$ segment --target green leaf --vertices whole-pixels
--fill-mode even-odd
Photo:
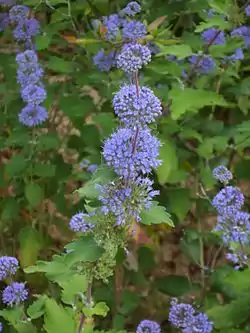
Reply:
[[[36,319],[44,315],[45,309],[45,302],[47,298],[47,296],[43,295],[42,296],[38,296],[40,297],[32,303],[27,309],[27,313],[30,318],[32,319]]]
[[[127,290],[124,290],[121,296],[121,304],[122,304],[119,310],[119,313],[123,315],[125,315],[132,314],[137,307],[138,307],[140,302],[140,298],[138,294]]]
[[[193,112],[197,112],[205,106],[219,105],[222,106],[228,106],[228,104],[224,98],[224,97],[214,92],[200,89],[185,88],[183,90],[179,88],[173,88],[169,93],[169,98],[172,102],[171,111],[171,115],[174,120],[178,119],[188,111]]]
[[[78,274],[74,274],[66,279],[58,282],[62,289],[62,301],[67,304],[72,304],[75,302],[75,298],[77,294],[83,294],[87,289],[88,282],[87,278],[83,275]]]
[[[157,168],[156,172],[158,179],[159,183],[162,185],[166,183],[170,175],[172,170],[174,170],[178,168],[178,161],[176,153],[176,148],[173,143],[173,142],[169,141],[165,141],[163,145],[163,146],[160,147],[159,154],[159,158],[162,162],[162,164]]]
[[[40,235],[37,230],[31,227],[27,226],[27,227],[22,228],[19,234],[19,244],[20,242],[19,256],[21,267],[26,267],[32,265],[36,262],[39,252],[42,247],[41,239]]]
[[[179,220],[183,220],[188,212],[191,206],[190,194],[188,189],[184,188],[180,188],[178,189],[170,189],[168,193],[168,197],[171,210],[178,218]]]
[[[45,303],[45,307],[46,311],[44,319],[44,328],[47,333],[53,333],[57,332],[64,333],[75,333],[76,331],[76,322],[74,318],[73,317],[73,312],[74,311],[69,308],[62,308],[64,307],[58,305],[55,300],[51,299],[47,299]]]
[[[202,22],[196,27],[195,32],[199,33],[203,31],[212,27],[217,27],[221,30],[225,30],[230,28],[231,24],[222,17],[220,16],[215,16],[208,19],[210,20],[206,22]]]
[[[250,268],[248,268],[243,271],[232,271],[225,279],[225,283],[229,283],[233,288],[236,292],[242,292],[250,288]]]
[[[99,259],[103,253],[104,249],[97,245],[93,238],[89,236],[83,236],[70,243],[64,247],[68,250],[72,250],[70,252],[66,254],[65,259],[65,264],[66,264],[70,267],[74,265],[75,263],[83,261],[88,261],[93,262]]]
[[[109,311],[109,308],[105,302],[98,302],[94,307],[91,312],[92,312],[92,315],[96,315],[104,317],[106,317]]]
[[[0,311],[0,316],[2,317],[12,325],[14,325],[23,320],[24,316],[25,316],[24,309],[22,306],[19,306],[12,309],[5,309]]]
[[[200,289],[199,285],[195,284],[191,284],[187,277],[174,275],[170,275],[162,278],[156,279],[155,282],[156,287],[162,292],[174,297],[178,297],[182,296],[186,293],[196,290]]]
[[[37,331],[36,327],[31,323],[27,322],[23,323],[18,323],[13,325],[13,326],[18,333],[36,333]]]
[[[241,324],[245,322],[249,318],[250,306],[250,293],[243,293],[240,297],[232,301],[228,304],[221,306],[216,306],[212,308],[207,310],[206,312],[208,316],[214,323],[215,329],[221,329],[232,328]]]
[[[51,37],[47,35],[43,34],[45,35],[40,35],[36,36],[35,41],[36,48],[38,51],[42,50],[47,49],[50,44],[51,40]]]
[[[60,145],[60,141],[57,135],[55,134],[47,134],[45,135],[41,135],[38,140],[37,147],[38,150],[48,150],[52,149],[55,150],[59,149]]]
[[[33,168],[33,174],[39,177],[45,178],[48,177],[54,177],[55,175],[56,168],[55,165],[49,164],[35,164]]]
[[[74,66],[72,61],[67,61],[61,58],[54,56],[50,56],[49,60],[47,64],[48,69],[52,70],[56,72],[65,74],[66,73],[72,73],[74,70]]]
[[[11,158],[11,159],[5,166],[5,170],[6,174],[10,177],[17,176],[21,174],[23,174],[23,170],[24,172],[27,166],[27,163],[25,159],[22,155],[16,155]]]
[[[159,57],[167,55],[172,55],[176,56],[178,60],[180,60],[190,56],[194,53],[193,52],[190,46],[185,44],[180,44],[182,45],[174,45],[166,46],[163,48],[162,48],[161,52],[156,55],[156,57]]]
[[[157,202],[153,201],[152,204],[151,208],[147,211],[148,210],[144,210],[141,214],[141,223],[148,225],[155,224],[160,224],[162,223],[170,225],[172,228],[174,225],[169,214],[166,211],[165,207],[159,206]]]
[[[28,183],[25,187],[25,196],[31,206],[34,207],[38,205],[44,197],[44,193],[42,188],[37,184],[33,183],[29,184]]]

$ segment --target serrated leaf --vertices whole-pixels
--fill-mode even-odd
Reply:
[[[47,296],[41,295],[43,296],[39,296],[39,298],[32,303],[27,309],[27,313],[30,318],[32,319],[36,319],[44,315],[45,309],[45,302],[47,298]]]
[[[87,291],[88,282],[87,278],[83,275],[77,274],[75,274],[64,280],[58,282],[62,289],[62,301],[67,304],[73,304],[75,300],[75,296],[80,293],[81,294],[82,294]]]
[[[202,22],[196,27],[195,32],[199,33],[205,30],[210,28],[215,27],[219,28],[221,30],[225,30],[230,28],[230,23],[221,17],[219,16],[215,16],[211,18],[208,19],[210,20],[206,22]]]
[[[222,106],[228,106],[228,104],[224,97],[214,92],[200,89],[185,88],[183,90],[179,88],[173,88],[169,93],[169,98],[172,102],[171,107],[171,117],[175,120],[179,119],[183,115],[188,111],[195,113],[205,106],[219,105]]]
[[[160,166],[156,169],[156,173],[158,178],[159,183],[162,185],[166,183],[171,173],[171,170],[177,169],[178,167],[178,162],[176,152],[176,148],[173,143],[173,142],[169,141],[165,141],[163,145],[160,147],[159,154],[159,158],[162,162]]]
[[[166,207],[159,206],[157,202],[153,201],[151,208],[147,211],[148,210],[143,211],[140,216],[141,218],[141,223],[148,225],[155,224],[159,224],[163,223],[167,224],[172,227],[174,227],[174,225],[169,214],[167,212],[165,208]]]
[[[73,310],[69,308],[66,309],[56,303],[56,301],[52,299],[47,299],[45,303],[45,307],[46,311],[44,319],[44,328],[47,333],[53,333],[57,332],[64,333],[75,333],[76,331],[76,322],[73,316]]]
[[[29,184],[28,183],[25,187],[25,196],[31,206],[34,207],[38,205],[40,203],[44,196],[44,192],[42,188],[37,184],[33,183]]]

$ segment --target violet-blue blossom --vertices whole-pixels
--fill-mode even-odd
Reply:
[[[226,167],[221,165],[215,168],[212,173],[214,178],[224,184],[227,184],[233,178],[232,174]]]
[[[29,84],[21,90],[21,96],[23,100],[24,101],[28,104],[32,106],[36,106],[42,103],[43,103],[47,96],[47,95],[46,91],[42,85],[43,84]]]
[[[108,16],[104,16],[102,19],[103,25],[106,31],[105,32],[105,38],[108,40],[115,40],[119,32],[119,28],[120,28],[123,21],[119,15],[117,14],[112,14]]]
[[[14,282],[12,284],[8,286],[3,290],[2,297],[2,302],[8,306],[10,306],[11,307],[20,305],[22,302],[26,300],[28,296],[28,292],[26,288],[24,283]]]
[[[224,31],[221,31],[217,29],[212,27],[213,28],[206,29],[208,30],[203,31],[201,35],[203,40],[209,45],[215,45],[224,44],[225,42],[225,36]]]
[[[151,320],[142,320],[138,326],[137,325],[136,333],[161,333],[161,329],[160,325],[156,322]]]
[[[105,52],[104,49],[102,49],[98,51],[98,52],[93,58],[93,63],[98,67],[100,71],[104,72],[108,72],[116,63],[115,58],[116,52],[114,51],[112,51],[108,53]]]
[[[21,5],[15,5],[17,6],[13,6],[9,11],[9,15],[10,21],[14,22],[12,23],[17,23],[17,24],[23,21],[24,20],[26,20],[29,14],[29,8],[27,6]]]
[[[71,217],[69,224],[70,229],[75,232],[80,232],[85,233],[93,229],[95,225],[87,221],[89,219],[89,215],[81,212],[79,212]]]
[[[249,5],[245,8],[245,12],[247,16],[250,16],[250,5]]]
[[[209,321],[207,316],[206,314],[201,312],[201,313],[198,314],[194,316],[186,328],[184,328],[182,332],[185,333],[211,333],[213,329],[213,322]]]
[[[13,31],[13,35],[16,40],[22,42],[28,42],[30,45],[30,40],[39,33],[40,29],[40,23],[35,19],[26,19],[22,21],[20,21],[17,25],[15,29]]]
[[[47,110],[43,107],[38,105],[28,105],[24,107],[19,114],[19,122],[28,127],[34,127],[40,125],[45,122],[48,118],[48,114]]]
[[[232,215],[235,210],[239,210],[244,204],[244,196],[240,191],[238,188],[231,186],[227,186],[221,190],[220,191],[213,199],[212,203],[213,207],[217,210],[220,215],[227,215],[232,213]]]
[[[1,257],[0,258],[0,280],[4,280],[6,278],[16,274],[17,271],[19,266],[18,260],[14,257],[8,256],[3,256]]]
[[[231,32],[231,36],[234,37],[239,37],[243,39],[246,48],[247,47],[250,45],[250,27],[246,26],[241,26],[237,28],[236,28]]]
[[[0,331],[1,333],[3,329],[3,325],[0,321]]]
[[[148,64],[151,60],[151,54],[149,48],[140,44],[136,44],[132,43],[130,44],[125,44],[122,49],[120,53],[117,57],[117,67],[121,69],[125,72],[129,74],[132,74],[136,72],[141,69],[144,65]]]
[[[124,124],[129,127],[138,126],[143,126],[150,123],[154,122],[157,117],[161,115],[162,108],[160,100],[155,96],[153,91],[149,88],[145,87],[138,87],[138,92],[135,85],[124,85],[115,95],[113,99],[113,104],[114,110],[117,115]]]
[[[178,303],[176,299],[171,300],[171,307],[169,313],[169,321],[174,327],[179,328],[186,328],[192,320],[195,313],[194,309],[193,308],[190,304]]]
[[[134,16],[141,11],[141,7],[137,2],[133,1],[131,1],[131,2],[127,4],[127,5],[122,11],[123,14],[130,16]]]
[[[107,165],[113,167],[117,174],[126,178],[129,177],[133,177],[139,174],[149,174],[153,168],[157,168],[160,164],[160,162],[157,158],[159,154],[160,143],[156,137],[152,136],[151,132],[147,129],[137,131],[129,128],[122,128],[112,134],[110,138],[105,141],[103,149],[103,155]]]
[[[125,40],[130,41],[134,41],[145,37],[147,32],[145,24],[139,21],[133,20],[129,21],[124,21],[122,31],[122,38]]]
[[[236,62],[236,61],[243,60],[244,58],[244,54],[242,49],[241,48],[237,48],[234,53],[228,56],[224,57],[223,62],[224,63],[230,63],[232,64]]]
[[[214,60],[211,56],[202,54],[200,55],[192,55],[189,59],[190,64],[191,62],[191,68],[198,74],[204,74],[212,72],[216,67],[216,64]]]
[[[152,186],[153,182],[148,178],[138,177],[127,184],[123,183],[116,183],[116,182],[102,186],[98,185],[97,187],[100,192],[99,200],[102,202],[102,206],[101,210],[105,215],[109,214],[113,214],[116,218],[116,225],[123,225],[130,221],[132,216],[138,223],[140,220],[140,213],[144,210],[150,209],[152,202],[153,197],[159,194],[159,191],[153,190]]]

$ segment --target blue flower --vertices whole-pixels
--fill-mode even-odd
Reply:
[[[216,64],[212,57],[208,55],[200,54],[202,55],[192,55],[189,59],[190,64],[191,62],[191,68],[198,74],[205,74],[211,72],[216,68]]]
[[[89,219],[89,215],[84,213],[80,212],[71,217],[69,224],[70,229],[75,232],[80,232],[85,233],[93,229],[95,225],[87,221],[88,217]]]
[[[250,16],[250,5],[249,5],[245,8],[245,12],[247,16]]]
[[[38,105],[32,106],[34,105],[28,105],[24,107],[19,114],[19,122],[28,127],[34,127],[38,125],[40,125],[48,119],[48,113],[44,107]]]
[[[17,6],[13,6],[9,11],[9,15],[10,21],[14,22],[12,23],[17,23],[17,24],[28,18],[29,12],[29,8],[27,6],[21,5],[15,5]]]
[[[111,51],[109,54],[105,53],[104,49],[102,49],[98,51],[98,52],[93,58],[93,60],[94,64],[98,67],[100,71],[104,72],[108,72],[114,65],[115,67],[115,56],[116,52],[115,51]]]
[[[214,28],[210,28],[206,30],[201,34],[203,40],[209,45],[224,44],[225,42],[225,35],[223,31],[219,31],[218,29]]]
[[[221,190],[214,198],[212,202],[213,207],[217,210],[220,215],[224,215],[227,216],[230,214],[234,214],[235,210],[239,210],[244,204],[244,196],[240,191],[240,190],[232,186],[227,186]]]
[[[161,333],[161,329],[159,324],[157,322],[149,320],[144,320],[142,321],[141,321],[136,330],[136,333]]]
[[[138,126],[144,126],[147,124],[154,122],[157,117],[161,115],[162,108],[160,100],[156,97],[151,89],[146,87],[138,88],[138,92],[135,85],[124,85],[114,97],[113,100],[113,105],[115,112],[120,119],[125,125],[129,127]],[[139,94],[139,98],[137,95],[137,92]]]
[[[18,260],[14,257],[7,256],[3,256],[1,257],[0,258],[0,280],[2,280],[13,275],[15,275],[19,267],[19,265]]]
[[[239,37],[243,39],[244,41],[245,47],[249,46],[250,44],[250,27],[246,26],[242,26],[235,29],[231,32],[231,36],[234,37]]]
[[[19,304],[26,300],[28,296],[28,292],[25,287],[25,285],[24,283],[14,282],[12,284],[8,286],[3,290],[2,297],[2,302],[7,305],[11,307],[21,305]]]
[[[137,2],[133,1],[131,2],[122,10],[122,14],[124,14],[130,16],[134,16],[141,11],[141,7]]]
[[[137,131],[129,128],[120,128],[117,132],[113,133],[111,137],[105,141],[103,149],[103,155],[107,165],[113,167],[117,174],[125,178],[134,177],[140,174],[149,174],[153,168],[157,168],[160,164],[160,162],[157,158],[159,154],[160,143],[156,137],[152,136],[150,130],[145,129]]]
[[[122,38],[125,40],[132,41],[143,38],[146,36],[147,30],[146,32],[146,27],[144,23],[137,21],[133,20],[131,21],[124,21],[122,31]]]
[[[121,27],[123,21],[119,15],[117,14],[113,14],[109,16],[104,16],[102,19],[103,25],[105,28],[106,29],[105,36],[106,39],[112,41],[110,40],[115,40],[119,32],[119,28]]]
[[[140,44],[136,44],[132,43],[130,44],[125,44],[122,49],[120,53],[117,57],[117,67],[121,69],[125,72],[129,74],[135,73],[136,72],[141,69],[144,65],[148,64],[151,60],[151,54],[149,48]]]
[[[233,178],[232,173],[224,166],[219,166],[214,169],[212,174],[215,179],[220,181],[221,183],[226,184]]]
[[[24,101],[28,104],[32,106],[36,106],[42,103],[46,99],[47,95],[46,91],[42,85],[40,84],[30,84],[21,89],[21,96],[23,100]]]

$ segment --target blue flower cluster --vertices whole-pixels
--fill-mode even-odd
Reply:
[[[27,299],[28,295],[28,291],[26,290],[25,285],[24,283],[16,282],[11,282],[11,284],[6,287],[5,288],[2,293],[2,302],[8,306],[12,307],[18,305],[22,302]],[[7,278],[12,278],[13,275],[15,275],[19,267],[19,263],[17,259],[14,257],[7,256],[3,256],[1,257],[0,258],[0,280],[3,280]],[[1,324],[0,326],[0,332],[1,330]]]
[[[122,69],[125,73],[130,75],[130,79],[133,84],[124,84],[115,95],[113,101],[113,106],[116,114],[120,120],[121,126],[104,142],[102,154],[107,166],[112,167],[118,177],[112,182],[105,185],[96,184],[96,188],[100,191],[99,199],[101,206],[97,213],[100,213],[117,226],[130,226],[132,221],[140,221],[140,215],[142,211],[151,207],[153,198],[159,193],[152,188],[153,183],[148,177],[152,170],[160,165],[160,161],[158,159],[160,143],[158,139],[153,135],[148,125],[156,120],[161,114],[162,109],[160,101],[149,87],[139,87],[139,76],[138,71],[151,60],[151,54],[149,48],[136,42],[131,38],[130,42],[125,44],[121,49],[117,57],[117,67]],[[75,231],[88,232],[95,227],[91,224],[89,226],[88,215],[83,213],[79,213],[72,217],[70,221],[70,228]],[[125,14],[134,15],[139,11],[140,7],[133,2],[128,5],[125,9]],[[110,37],[115,30],[115,27],[109,23],[117,21],[119,17],[114,14],[109,19],[108,31]]]
[[[43,71],[38,62],[38,58],[32,40],[40,31],[40,23],[35,19],[29,17],[30,12],[28,7],[21,5],[14,5],[9,10],[8,16],[4,19],[5,24],[10,23],[14,26],[13,35],[19,45],[19,51],[16,57],[16,61],[18,66],[17,73],[17,81],[21,87],[21,97],[27,105],[23,108],[19,114],[19,121],[24,125],[28,127],[33,127],[41,124],[48,118],[48,114],[45,108],[40,105],[45,101],[47,94],[42,82]]]
[[[213,328],[213,322],[209,321],[207,315],[201,312],[197,314],[195,310],[192,305],[188,304],[180,303],[178,304],[177,300],[173,299],[171,302],[171,307],[169,313],[169,322],[175,327],[181,329],[183,333],[190,333],[194,332],[205,333],[211,333]]]
[[[250,228],[250,214],[241,210],[244,204],[244,196],[238,188],[228,185],[228,183],[232,178],[231,172],[224,166],[219,166],[213,170],[213,174],[214,178],[220,181],[224,186],[213,199],[212,204],[217,211],[218,214],[217,223],[215,230],[221,233],[223,242],[229,249],[231,251],[227,254],[227,258],[237,265],[236,268],[237,268],[246,264],[247,258],[246,254],[244,254],[244,245],[249,244]]]
[[[127,51],[123,49],[122,56],[118,56],[114,50],[109,53],[102,49],[93,57],[93,61],[100,71],[109,71],[111,68],[116,66],[116,62],[117,60],[118,67],[124,70],[126,65],[127,72],[133,72],[139,69],[141,69],[142,65],[147,64],[150,60],[151,55],[147,48],[146,48],[141,45],[136,44],[132,48],[131,42],[136,43],[137,40],[146,37],[147,31],[145,24],[141,22],[131,18],[141,11],[140,5],[136,2],[132,1],[123,9],[117,14],[112,14],[108,16],[104,16],[101,21],[96,20],[92,23],[96,31],[101,31],[103,38],[114,43],[119,37],[124,42],[129,44],[125,47]],[[138,63],[136,69],[134,68],[137,61]],[[126,61],[132,57],[130,62]]]
[[[149,320],[142,320],[138,326],[137,325],[136,333],[161,333],[161,328],[159,324],[157,322]]]

